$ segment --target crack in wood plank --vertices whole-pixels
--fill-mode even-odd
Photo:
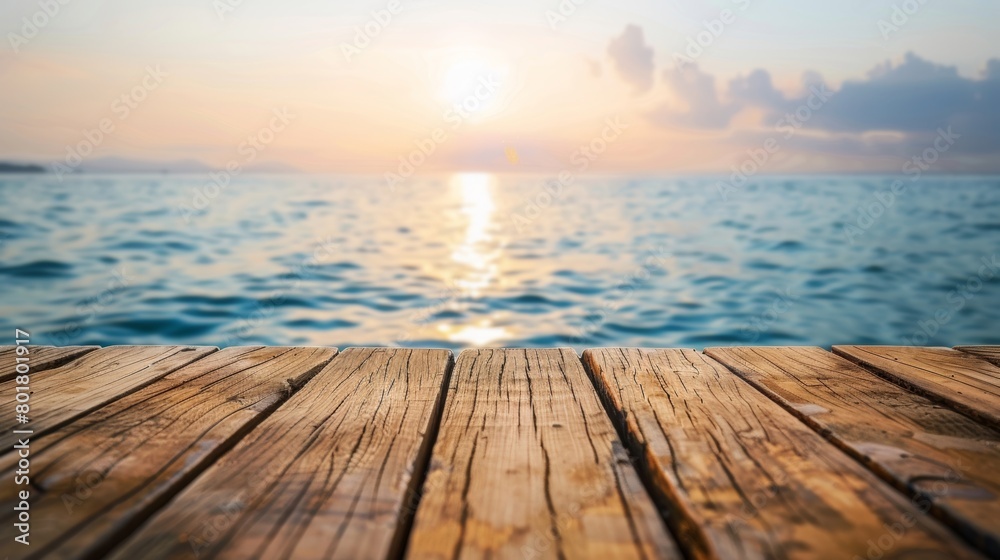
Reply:
[[[309,382],[131,536],[111,557],[125,560],[135,558],[249,558],[385,558],[400,555],[408,528],[406,508],[420,500],[413,486],[428,458],[436,413],[440,413],[451,353],[447,351],[374,348],[352,348],[341,353]]]
[[[115,401],[106,404],[61,429],[31,443],[32,471],[39,489],[31,498],[32,525],[30,549],[14,543],[12,514],[0,513],[5,521],[0,528],[0,554],[11,553],[23,558],[95,558],[104,554],[226,450],[287,397],[294,386],[299,386],[335,355],[334,349],[264,348],[229,348],[192,362]],[[18,467],[16,454],[0,457],[0,470],[5,477]],[[13,501],[15,488],[3,487],[1,501]],[[151,361],[163,360],[160,353],[139,352]]]
[[[583,353],[600,391],[630,439],[630,444],[646,465],[647,485],[668,511],[667,516],[689,558],[827,558],[834,550],[840,557],[866,556],[871,543],[885,536],[887,526],[912,518],[913,523],[898,539],[890,535],[891,550],[877,550],[881,557],[942,554],[954,558],[978,558],[978,554],[933,518],[922,515],[915,505],[719,363],[691,350],[595,349]]]
[[[8,347],[0,353],[0,383],[14,379],[18,374],[15,369],[19,363],[29,363],[29,371],[31,375],[50,369],[56,368],[66,364],[83,355],[98,349],[98,346],[76,346],[64,347],[42,346],[26,346],[28,354],[18,354],[14,347]],[[27,362],[18,362],[16,358],[27,358]]]
[[[1000,432],[883,379],[845,359],[815,347],[789,348],[709,348],[705,353],[719,361],[802,421],[902,491],[923,503],[933,504],[935,514],[987,554],[1000,557],[1000,528],[995,520],[1000,519]]]
[[[1000,367],[966,353],[946,348],[929,348],[874,346],[833,346],[834,352],[890,381],[944,404],[996,429],[1000,429]]]
[[[429,471],[407,551],[407,559],[480,558],[544,559],[549,558],[680,558],[679,552],[626,454],[577,356],[570,350],[483,349],[462,351],[457,361]]]

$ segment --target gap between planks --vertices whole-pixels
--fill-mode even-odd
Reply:
[[[33,477],[30,502],[33,522],[28,558],[76,559],[101,557],[245,435],[335,355],[336,349],[266,347],[231,347],[188,364],[41,437],[32,436],[31,452]],[[0,551],[20,556],[26,552],[13,541],[13,523],[0,523]],[[0,456],[0,471],[9,474],[17,467],[17,455]],[[12,501],[15,487],[2,487],[0,502]],[[0,512],[0,519],[9,520],[10,514]]]
[[[706,354],[720,361],[738,375],[874,472],[925,507],[982,551],[994,557],[1000,557],[1000,486],[1000,433],[958,412],[884,379],[841,357],[816,347],[773,348],[736,347],[706,349]]]
[[[392,558],[408,554],[414,558],[421,558],[420,549],[405,548],[405,544],[412,539],[418,527],[414,520],[412,515],[408,517],[408,512],[415,511],[419,512],[428,491],[429,477],[432,466],[432,445],[436,447],[441,440],[441,429],[445,412],[452,396],[450,392],[442,388],[435,410],[430,414],[431,420],[428,430],[424,435],[423,446],[416,454],[412,464],[413,470],[407,488],[402,491],[402,509],[396,519],[396,530],[388,545],[380,548],[384,552],[372,557],[387,557]],[[88,416],[110,405],[114,401],[102,402],[98,386],[91,386],[92,395],[87,402],[94,408],[89,408],[52,424],[48,431],[65,428],[70,429],[75,428],[77,423],[85,420]],[[588,381],[589,388],[598,392],[602,398],[599,407],[607,420],[609,416],[612,420],[612,430],[621,438],[626,438],[629,433],[627,424],[617,421],[611,401],[606,400],[605,395],[599,390],[601,381],[592,369],[588,375],[583,375]],[[654,491],[654,497],[662,502],[662,496],[656,497],[657,485],[653,478],[656,473],[651,470],[649,461],[641,460],[642,454],[633,457],[639,467],[639,476],[645,484],[639,486],[641,493],[647,490]],[[451,353],[448,351],[448,360],[449,364],[444,374],[443,388],[448,388],[453,384],[453,380],[449,381],[448,377],[452,375],[451,364]],[[140,381],[138,387],[131,385],[129,391],[133,393],[142,389],[160,377],[156,377],[153,381],[147,381],[145,386]],[[582,360],[570,351],[565,351],[575,359],[564,358],[569,363],[575,362],[579,365]],[[240,437],[236,445],[241,445],[253,432]],[[761,392],[768,400],[777,401],[771,395]],[[748,385],[752,390],[759,391],[759,387]],[[183,488],[181,492],[188,492],[190,485]],[[337,362],[342,357],[337,357],[330,365]],[[692,554],[690,549],[689,554],[694,557],[699,557],[699,554]],[[193,481],[196,483],[201,479],[201,475]],[[735,373],[729,372],[734,378],[738,377]],[[812,426],[806,426],[810,430],[817,429]],[[153,513],[158,514],[163,510],[157,510]],[[53,371],[60,366],[52,366]],[[275,413],[285,407],[280,406]],[[793,418],[797,421],[801,421],[801,418]],[[90,355],[91,349],[85,354]],[[843,453],[839,448],[836,452]],[[870,465],[864,470],[871,469]],[[77,359],[85,355],[80,354]],[[518,352],[527,352],[523,349]],[[431,485],[430,490],[435,489]],[[127,559],[127,555],[121,557]],[[151,525],[146,523],[145,527]],[[633,463],[629,463],[630,468]],[[682,530],[679,534],[684,534]],[[133,551],[138,550],[133,547]]]
[[[347,348],[299,391],[205,471],[113,552],[112,558],[126,560],[137,558],[189,558],[193,553],[200,558],[338,558],[379,559],[399,556],[408,533],[408,508],[419,507],[420,494],[415,492],[432,443],[433,427],[443,405],[445,383],[452,357],[451,351],[377,348]]]
[[[462,351],[456,363],[424,492],[413,527],[406,558],[425,560],[449,558],[551,559],[574,558],[681,558],[677,547],[633,467],[576,354],[570,349],[482,349]]]
[[[23,346],[24,350],[19,352],[15,347],[4,347],[0,352],[0,382],[4,382],[15,378],[18,374],[16,370],[19,363],[28,363],[30,375],[49,369],[59,367],[68,363],[83,355],[98,349],[98,346],[71,346],[67,347],[37,346]],[[18,358],[23,358],[19,362]]]
[[[1000,346],[957,346],[953,349],[971,354],[991,362],[996,365],[1000,365]]]
[[[1000,367],[970,354],[946,348],[895,346],[860,346],[847,345],[833,347],[833,352],[865,368],[882,377],[961,412],[981,423],[1000,430]]]
[[[790,554],[804,558],[824,558],[834,549],[848,556],[867,554],[873,539],[880,539],[888,528],[907,519],[908,527],[893,543],[893,555],[948,555],[954,558],[979,558],[978,554],[950,530],[922,512],[903,495],[719,363],[695,351],[655,349],[601,349],[584,351],[584,359],[615,422],[622,425],[632,451],[649,465],[647,483],[669,513],[672,529],[690,558],[770,557]]]

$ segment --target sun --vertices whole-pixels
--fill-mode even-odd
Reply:
[[[440,75],[438,97],[447,106],[464,108],[463,114],[474,114],[480,117],[496,112],[501,101],[510,89],[508,83],[509,67],[500,57],[471,49],[467,49],[446,60],[442,66],[443,70]]]
[[[442,97],[447,101],[453,103],[461,103],[466,96],[475,95],[476,87],[480,80],[489,78],[491,74],[496,74],[489,64],[482,60],[470,58],[453,62],[445,72],[441,90]]]

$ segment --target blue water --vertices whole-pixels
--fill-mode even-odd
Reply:
[[[546,187],[545,177],[472,175],[429,177],[390,190],[379,177],[246,176],[218,190],[203,176],[80,176],[61,183],[48,176],[0,177],[0,327],[30,330],[36,343],[61,344],[351,345],[464,346],[706,346],[744,344],[1000,344],[1000,228],[1000,177],[782,177],[758,179],[723,196],[712,178],[606,178]],[[890,197],[893,181],[903,179],[905,189]]]

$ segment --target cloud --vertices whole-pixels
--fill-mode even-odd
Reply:
[[[680,112],[666,107],[651,114],[654,121],[664,125],[676,125],[694,128],[723,129],[727,127],[732,117],[740,109],[736,104],[720,102],[716,90],[714,77],[699,70],[696,65],[690,64],[664,72],[664,79],[678,97],[686,106],[686,110]]]
[[[874,67],[864,79],[846,81],[835,91],[826,86],[817,73],[809,72],[803,76],[803,94],[787,95],[776,89],[768,72],[760,69],[732,80],[724,92],[716,91],[714,77],[690,66],[667,71],[666,81],[676,97],[687,105],[684,109],[666,106],[650,115],[654,122],[666,125],[708,129],[728,129],[734,116],[744,109],[755,108],[763,111],[761,126],[770,127],[802,108],[817,91],[830,91],[829,101],[817,110],[809,110],[809,119],[799,119],[803,130],[830,137],[831,147],[837,151],[853,146],[860,150],[872,148],[871,143],[861,137],[886,133],[897,142],[879,142],[879,149],[898,151],[921,143],[940,129],[950,127],[963,136],[959,152],[981,154],[1000,151],[1000,59],[989,59],[980,79],[962,77],[955,67],[936,64],[909,52],[898,64],[887,62]]]
[[[764,70],[758,68],[745,77],[739,77],[731,81],[729,88],[731,97],[745,105],[755,105],[774,108],[781,107],[787,104],[784,95],[773,87],[770,74]]]
[[[603,72],[600,60],[596,60],[586,57],[585,60],[591,76],[595,78],[599,78],[602,76]]]
[[[934,133],[939,128],[951,127],[964,136],[959,150],[966,153],[984,153],[1000,150],[1000,60],[994,59],[988,61],[981,80],[961,77],[954,66],[937,65],[909,52],[899,65],[886,63],[875,68],[866,80],[845,82],[826,108],[808,123],[808,127],[835,132],[860,133],[879,131],[892,131],[919,138]]]
[[[875,130],[887,130],[907,132],[918,132],[953,123],[956,117],[969,111],[980,112],[986,107],[977,107],[976,94],[979,82],[959,76],[955,68],[933,64],[910,53],[898,67],[886,62],[871,71],[867,80],[845,82],[828,108],[818,115],[812,125],[834,131],[861,132]]]
[[[1000,59],[992,59],[987,62],[986,68],[983,73],[985,81],[1000,81]]]
[[[643,29],[635,25],[629,24],[625,28],[622,34],[611,41],[608,47],[608,53],[612,59],[619,74],[625,81],[633,85],[635,93],[642,93],[652,89],[654,72],[653,49],[645,44]]]
[[[675,96],[686,104],[686,110],[680,110],[666,105],[652,115],[654,121],[667,124],[686,125],[693,128],[724,129],[730,125],[732,118],[742,110],[751,107],[764,109],[764,123],[773,123],[789,112],[793,112],[818,91],[831,93],[819,73],[809,71],[802,76],[803,93],[800,97],[786,95],[774,87],[771,76],[766,70],[756,69],[746,76],[740,76],[730,81],[726,90],[721,94],[715,90],[715,77],[701,71],[693,64],[688,64],[664,72],[665,80]]]

